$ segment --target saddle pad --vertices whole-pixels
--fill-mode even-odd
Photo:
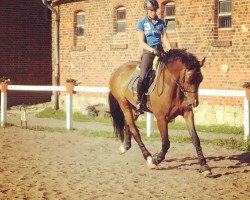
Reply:
[[[137,93],[137,86],[140,74],[140,70],[139,66],[137,66],[135,71],[132,73],[129,84],[128,83],[128,88],[135,93]],[[146,95],[150,95],[154,89],[156,84],[156,81],[158,77],[158,72],[159,66],[156,71],[156,75],[154,80],[152,84],[150,86],[147,93],[146,94]]]

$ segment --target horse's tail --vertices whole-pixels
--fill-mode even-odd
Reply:
[[[124,132],[125,120],[124,115],[122,111],[118,102],[111,92],[109,92],[109,104],[111,117],[113,118],[113,125],[115,134],[118,138],[119,136],[122,142],[124,139]]]

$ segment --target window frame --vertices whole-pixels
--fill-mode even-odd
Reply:
[[[85,12],[84,11],[80,11],[76,13],[76,37],[79,38],[86,36],[85,35]],[[79,24],[78,21],[78,17],[79,15],[83,15],[84,16],[83,23],[84,24]],[[82,28],[83,30],[83,34],[82,35],[78,35],[78,28]]]
[[[122,34],[126,33],[126,27],[127,29],[126,25],[127,27],[126,20],[126,13],[127,15],[126,11],[126,7],[122,6],[120,6],[120,7],[116,9],[116,33],[118,34]],[[120,11],[124,11],[125,13],[125,19],[118,19],[118,12]],[[125,29],[124,27],[124,31],[119,31],[119,23],[124,23]]]
[[[175,8],[175,2],[169,2],[165,4],[164,7],[164,21],[167,27],[166,31],[168,32],[172,32],[176,31],[176,24],[175,17],[176,19],[175,10],[176,6]],[[174,7],[174,15],[167,15],[166,9],[168,8],[166,7]],[[166,21],[166,20],[170,20],[174,22],[174,29],[168,29],[168,27]]]
[[[217,21],[218,27],[219,30],[232,29],[232,1],[230,0],[218,0],[218,17]],[[220,8],[221,2],[229,2],[231,5],[231,11],[229,12],[220,12],[221,9]],[[230,26],[227,27],[221,26],[220,19],[223,17],[230,17]]]

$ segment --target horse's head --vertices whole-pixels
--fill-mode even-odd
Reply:
[[[178,85],[183,95],[184,95],[188,105],[193,107],[197,107],[199,105],[198,94],[198,89],[201,82],[202,82],[203,78],[200,68],[204,65],[205,59],[205,57],[202,61],[194,60],[190,63],[192,64],[187,65],[186,68],[181,71],[180,75],[180,79]]]
[[[204,65],[205,61],[205,57],[202,61],[198,61],[198,60],[193,54],[189,53],[184,49],[171,49],[162,56],[162,60],[165,65],[168,69],[168,71],[176,76],[175,82],[180,92],[180,100],[183,101],[184,99],[185,104],[187,104],[192,107],[196,107],[199,105],[198,94],[198,89],[200,84],[203,79],[203,77],[201,73],[201,67]]]

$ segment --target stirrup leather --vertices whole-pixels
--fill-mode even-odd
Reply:
[[[142,104],[140,103],[138,103],[136,107],[136,113],[134,114],[139,115],[144,113],[143,107],[142,109]]]

